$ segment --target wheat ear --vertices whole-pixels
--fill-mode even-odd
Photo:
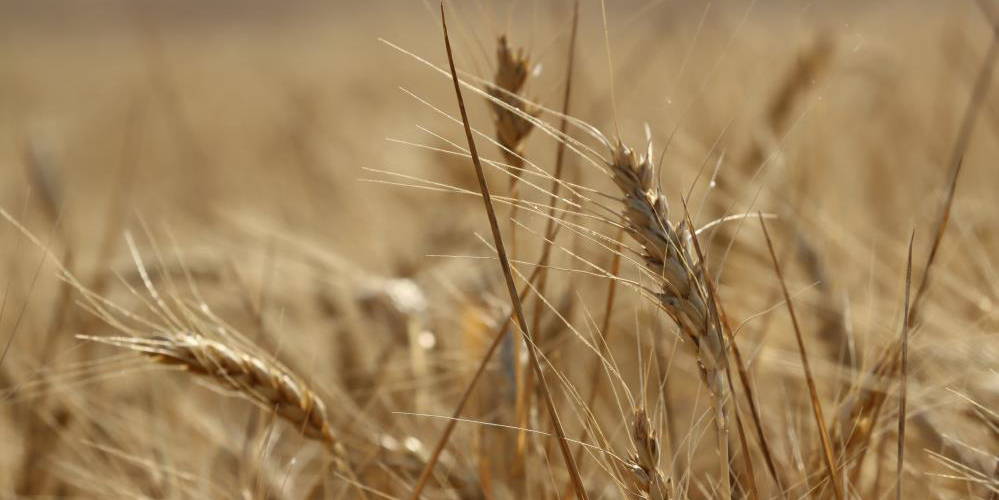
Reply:
[[[671,487],[670,480],[663,475],[659,468],[660,448],[659,443],[644,408],[635,408],[631,436],[633,443],[636,447],[637,452],[626,465],[631,471],[631,478],[635,486],[651,500],[667,500],[671,498]]]
[[[514,176],[511,180],[511,187],[515,185],[521,174],[525,163],[523,158],[524,148],[523,142],[533,129],[534,124],[512,109],[514,109],[531,116],[536,116],[539,110],[522,97],[523,89],[530,71],[530,59],[522,48],[512,50],[506,37],[502,34],[497,42],[497,66],[492,85],[488,86],[487,91],[490,96],[504,103],[510,107],[504,106],[495,101],[490,100],[497,140],[505,160],[513,169]]]
[[[648,155],[639,155],[620,143],[614,150],[610,165],[614,181],[625,195],[623,200],[626,231],[643,246],[643,255],[647,268],[662,279],[661,291],[658,295],[659,302],[692,344],[706,384],[715,396],[722,396],[724,391],[725,343],[718,326],[717,315],[704,285],[700,265],[694,262],[690,248],[691,232],[684,221],[675,226],[668,220],[668,209],[666,199],[653,184],[653,166]]]
[[[326,405],[308,385],[274,360],[266,359],[214,340],[187,333],[158,334],[150,339],[133,337],[84,337],[89,339],[142,352],[161,364],[181,366],[189,372],[210,378],[222,387],[235,390],[257,403],[273,410],[281,417],[300,431],[304,436],[323,443],[339,461],[345,457],[344,449],[334,435],[328,420]]]
[[[667,201],[654,182],[654,167],[651,161],[651,143],[647,154],[641,155],[619,142],[612,149],[609,165],[614,181],[623,193],[625,229],[643,248],[643,256],[648,270],[661,279],[661,292],[657,296],[660,304],[682,331],[693,350],[699,365],[702,379],[712,395],[716,414],[722,475],[719,479],[724,490],[728,492],[728,456],[725,372],[727,368],[726,347],[720,326],[717,310],[709,296],[702,265],[693,259],[691,247],[694,235],[685,220],[674,226],[668,219]]]

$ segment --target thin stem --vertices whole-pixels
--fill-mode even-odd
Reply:
[[[529,360],[542,390],[548,412],[559,441],[559,445],[569,473],[574,483],[577,499],[582,500],[588,499],[573,457],[568,447],[568,442],[555,408],[550,390],[544,379],[540,364],[537,358],[537,347],[533,344],[521,301],[517,292],[509,259],[504,246],[497,219],[472,132],[461,91],[460,84],[454,64],[452,49],[448,35],[443,3],[441,3],[441,12],[445,46],[457,100],[465,131],[470,153],[475,170],[498,256],[517,321],[523,336],[528,345]]]
[[[774,250],[772,241],[761,213],[759,218],[773,265],[781,286],[785,301],[792,323],[808,387],[815,420],[819,432],[828,474],[837,500],[845,500],[841,485],[837,477],[835,464],[832,451],[832,447],[822,410],[821,403],[810,366],[800,327],[787,286]]]

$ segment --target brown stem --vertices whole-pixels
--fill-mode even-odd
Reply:
[[[808,387],[815,420],[820,435],[827,471],[835,493],[837,500],[845,500],[842,488],[836,473],[836,468],[833,456],[831,443],[823,414],[819,397],[808,359],[801,331],[788,289],[773,247],[772,241],[761,213],[759,218],[775,272],[778,278],[785,301],[792,323],[806,380]]]
[[[473,165],[475,169],[494,242],[513,308],[524,338],[528,343],[529,357],[536,376],[540,382],[546,405],[558,438],[561,451],[569,473],[574,482],[576,497],[580,500],[587,500],[585,489],[571,453],[559,418],[555,410],[550,390],[544,380],[534,344],[529,342],[531,338],[521,301],[515,286],[511,267],[499,229],[497,219],[474,140],[460,88],[460,84],[454,64],[452,49],[448,35],[443,2],[441,4],[442,25],[446,50],[457,100]],[[414,500],[418,498],[426,479],[424,478],[417,486],[410,498]],[[420,477],[429,476],[429,466]]]

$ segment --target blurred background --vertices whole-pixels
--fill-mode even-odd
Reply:
[[[0,340],[11,343],[2,365],[8,412],[0,418],[0,442],[17,443],[0,452],[0,496],[226,497],[208,486],[166,487],[153,471],[176,468],[223,485],[256,483],[200,447],[239,450],[249,405],[212,403],[218,396],[200,389],[189,405],[164,403],[185,396],[184,379],[154,371],[123,380],[104,361],[121,351],[101,346],[82,355],[78,336],[116,333],[87,312],[83,294],[64,285],[53,262],[60,261],[87,286],[131,310],[142,306],[136,255],[142,255],[170,293],[188,296],[184,281],[193,281],[221,319],[318,385],[333,401],[347,393],[350,410],[330,405],[334,420],[368,416],[371,432],[434,443],[441,423],[391,412],[449,414],[494,325],[508,307],[497,267],[477,235],[488,235],[480,199],[450,189],[478,189],[469,159],[451,153],[465,144],[461,127],[434,109],[457,114],[450,80],[416,58],[446,68],[437,3],[416,1],[0,0],[0,205],[52,252],[47,258],[11,224],[0,225],[0,285],[5,288]],[[640,149],[651,139],[663,189],[672,203],[687,198],[698,226],[726,215],[762,211],[775,215],[779,249],[801,307],[832,420],[847,381],[855,381],[899,332],[906,245],[914,228],[917,283],[947,188],[949,159],[973,83],[993,37],[991,15],[971,1],[607,1],[605,30],[600,1],[582,0],[570,115]],[[937,419],[921,421],[912,449],[929,448],[967,465],[958,473],[976,479],[946,482],[943,461],[915,451],[912,476],[941,494],[981,494],[990,474],[996,431],[971,414],[963,394],[995,411],[997,401],[996,284],[999,100],[987,93],[968,149],[916,356],[920,358],[914,407]],[[794,339],[780,305],[779,291],[756,223],[723,225],[707,248],[722,275],[720,292],[757,366],[761,397],[777,414],[767,428],[798,430],[805,444],[778,438],[789,469],[802,468],[815,447]],[[496,41],[502,34],[530,56],[526,96],[551,110],[561,108],[572,2],[474,0],[448,3],[457,66],[469,76],[490,80],[496,69]],[[669,323],[632,291],[624,291],[612,316],[623,367],[646,347],[671,360],[674,336],[648,338]],[[582,331],[599,320],[608,280],[578,272],[552,272],[548,299]],[[418,286],[423,336],[405,336],[372,305],[398,279]],[[563,270],[611,266],[610,251],[579,232],[560,233],[552,265]],[[501,222],[526,275],[542,244],[543,217],[524,211],[514,237],[505,207]],[[707,397],[696,398],[697,370],[689,355],[681,356],[673,396],[677,422],[691,423]],[[565,163],[567,181],[589,188],[609,207],[620,197],[608,175],[572,152]],[[566,375],[587,384],[595,358],[548,314]],[[288,464],[289,451],[261,470],[289,471],[288,498],[305,498],[313,468]],[[557,142],[535,130],[524,147],[532,162],[551,172]],[[472,124],[488,136],[494,130],[488,102],[468,92]],[[595,412],[621,443],[618,409],[608,397]],[[479,457],[480,436],[465,428],[453,453]],[[640,363],[623,376],[635,393],[657,391],[640,384]],[[38,384],[49,372],[67,386],[52,396]],[[400,496],[419,468],[382,488]],[[872,463],[859,494],[880,493]],[[605,157],[607,149],[575,127],[572,135]],[[509,176],[490,168],[490,184],[504,194]],[[713,473],[710,449],[688,461]],[[545,206],[547,195],[524,188],[523,199]],[[501,152],[483,139],[482,156],[502,162]],[[121,466],[111,447],[139,457]],[[637,264],[624,263],[621,275],[638,279]],[[381,442],[358,430],[353,444]],[[608,225],[578,222],[612,238]],[[235,434],[209,414],[238,423]],[[469,418],[489,419],[488,403]],[[509,358],[490,372],[504,378]],[[154,467],[132,463],[160,455]],[[482,401],[504,401],[505,394],[486,394]],[[692,486],[691,497],[712,496]]]
[[[438,64],[444,63],[436,4],[423,2],[111,1],[6,1],[1,4],[0,152],[5,178],[0,195],[4,207],[18,207],[25,195],[27,149],[43,156],[62,187],[63,223],[75,241],[91,237],[107,213],[116,181],[128,182],[127,212],[158,221],[167,216],[176,227],[212,227],[222,211],[260,214],[334,243],[372,267],[390,265],[397,250],[380,245],[378,231],[361,231],[347,239],[345,232],[363,221],[365,227],[424,232],[418,224],[397,224],[399,217],[421,220],[434,204],[424,193],[359,183],[368,167],[461,183],[471,179],[467,165],[446,165],[433,153],[388,142],[386,137],[435,145],[418,125],[456,139],[461,131],[399,89],[403,87],[449,112],[453,108],[446,79],[378,40],[384,39]],[[953,95],[966,88],[991,32],[972,2],[744,2],[612,1],[608,14],[620,126],[626,140],[641,141],[648,122],[659,145],[676,129],[696,143],[686,160],[699,165],[713,144],[733,162],[756,142],[788,76],[809,56],[823,58],[810,77],[808,93],[785,104],[779,134],[791,173],[807,172],[812,190],[799,194],[846,218],[863,211],[884,227],[897,227],[930,186],[938,184],[941,160],[957,123]],[[529,82],[530,95],[553,109],[559,105],[570,9],[564,2],[455,2],[458,64],[473,74],[488,78],[494,69],[494,39],[504,33],[529,52],[541,73]],[[582,3],[575,116],[611,132],[610,83],[599,4]],[[887,183],[893,172],[904,172],[924,190],[892,190]],[[822,165],[823,155],[855,155],[859,146],[864,157]],[[471,116],[485,128],[490,118],[482,101]],[[538,154],[550,156],[552,149],[538,133]],[[831,192],[827,179],[842,182],[843,192]],[[690,170],[681,172],[678,188],[691,181]],[[993,186],[969,181],[968,190]],[[987,169],[968,169],[969,178]],[[884,147],[889,140],[907,147]]]

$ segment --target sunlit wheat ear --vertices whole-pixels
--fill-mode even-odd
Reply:
[[[303,381],[275,361],[256,356],[217,341],[186,333],[157,334],[151,339],[132,337],[84,337],[88,339],[130,349],[149,355],[156,362],[168,365],[178,365],[190,372],[209,378],[222,387],[234,390],[253,401],[274,411],[305,436],[323,443],[339,461],[345,458],[344,450],[334,435],[328,420],[326,406],[314,391]]]
[[[524,147],[523,143],[534,127],[533,123],[510,109],[510,107],[535,118],[540,110],[522,98],[525,83],[530,73],[530,60],[522,48],[514,50],[509,46],[506,36],[502,35],[497,41],[497,68],[492,82],[486,89],[490,96],[507,104],[509,108],[490,100],[497,140],[502,147],[501,150],[506,162],[514,168],[515,177],[511,181],[511,185],[516,183],[524,166],[523,151]]]
[[[651,161],[651,143],[646,155],[641,155],[619,142],[611,150],[611,158],[608,163],[613,179],[623,194],[623,208],[622,213],[627,231],[643,248],[642,254],[648,269],[661,280],[661,291],[657,294],[658,302],[683,333],[697,360],[702,378],[711,394],[715,413],[721,469],[719,479],[726,497],[729,476],[725,371],[727,367],[726,348],[716,305],[713,300],[702,263],[696,262],[694,245],[696,236],[685,220],[675,226],[669,221],[667,200],[655,183],[654,167]]]
[[[701,266],[692,257],[691,243],[693,237],[690,229],[684,221],[675,226],[669,221],[667,201],[654,183],[654,168],[649,154],[639,155],[620,143],[612,151],[610,166],[614,180],[625,196],[622,200],[627,231],[643,248],[643,255],[647,268],[662,280],[658,301],[692,344],[706,384],[715,396],[721,396],[723,389],[723,370],[725,366],[725,343],[718,326],[715,308],[710,302]]]

